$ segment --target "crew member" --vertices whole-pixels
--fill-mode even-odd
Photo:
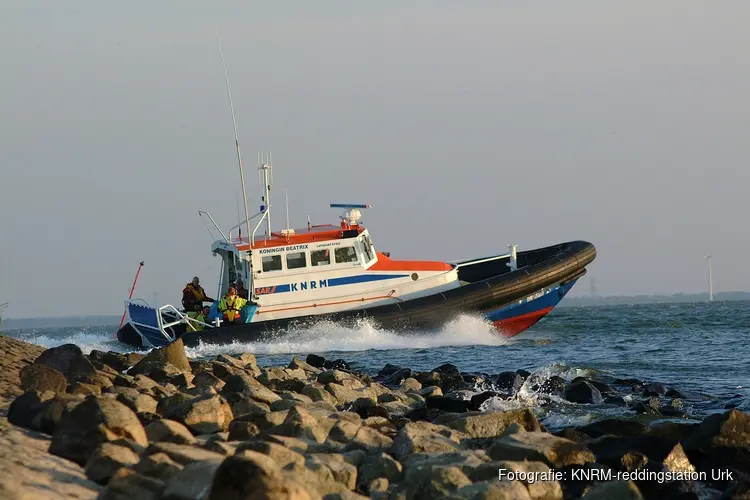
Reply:
[[[237,295],[247,301],[249,297],[248,292],[248,290],[244,287],[244,283],[242,279],[238,279],[237,284]]]
[[[194,318],[203,308],[203,302],[214,302],[215,300],[206,295],[204,290],[200,285],[199,277],[194,277],[191,283],[187,284],[183,291],[182,304],[185,310],[188,314],[193,313]]]
[[[241,317],[240,312],[243,307],[247,304],[247,300],[242,298],[237,295],[235,287],[231,286],[227,289],[227,294],[219,301],[218,310],[223,313],[224,324],[233,323],[237,324],[241,323]]]
[[[208,306],[204,306],[202,311],[200,312],[196,318],[196,320],[205,323],[209,323],[210,307]],[[195,331],[200,331],[204,329],[204,326],[201,324],[193,324]]]

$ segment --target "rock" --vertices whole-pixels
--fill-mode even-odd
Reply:
[[[103,443],[123,438],[130,440],[141,446],[147,446],[148,442],[144,429],[134,412],[123,404],[113,400],[91,398],[80,403],[69,413],[62,418],[55,429],[49,450],[53,454],[69,459],[81,465],[85,464],[97,448]]]
[[[565,391],[565,398],[569,401],[578,403],[597,404],[601,404],[603,400],[601,393],[596,387],[586,380],[579,380],[572,383]]]
[[[604,435],[608,435],[626,437],[635,437],[645,433],[647,426],[637,421],[620,419],[606,419],[578,428],[578,430],[593,438],[597,438]]]
[[[87,462],[85,468],[87,477],[93,481],[102,484],[106,484],[121,467],[126,467],[134,465],[139,462],[139,458],[137,454],[128,447],[109,443],[103,443],[91,456]]]
[[[290,409],[283,423],[274,428],[273,433],[276,434],[312,440],[321,443],[325,442],[331,427],[336,423],[330,420],[330,427],[326,428],[319,421],[312,413],[305,409],[298,407]]]
[[[542,382],[540,386],[532,386],[532,390],[535,390],[543,394],[556,395],[563,396],[565,390],[566,384],[565,380],[558,376],[554,375],[547,379]]]
[[[164,488],[164,483],[156,479],[141,475],[137,473],[132,469],[126,468],[121,468],[112,477],[106,487],[98,498],[98,500],[130,500],[134,499],[143,500],[159,500]]]
[[[507,480],[519,481],[526,486],[529,495],[532,499],[559,500],[563,500],[563,491],[559,482],[552,477],[543,478],[546,476],[553,476],[548,466],[541,462],[520,462],[505,461],[493,464],[497,468],[500,481]]]
[[[148,456],[159,453],[163,453],[167,455],[178,464],[183,465],[196,461],[202,461],[206,460],[213,461],[225,459],[223,455],[190,445],[184,445],[166,442],[152,443],[142,454],[142,459]]]
[[[257,436],[261,433],[261,429],[257,423],[242,419],[234,419],[229,426],[229,439],[232,441],[242,441],[251,439]]]
[[[336,398],[329,392],[325,388],[322,384],[315,382],[316,383],[309,384],[304,387],[300,393],[310,398],[314,401],[324,401],[335,406],[338,402]]]
[[[518,410],[503,411],[462,416],[445,423],[449,427],[464,433],[472,438],[490,438],[497,437],[503,434],[511,423],[517,423],[527,431],[530,432],[542,431],[541,427],[535,416],[527,409],[522,409]]]
[[[206,498],[213,481],[215,475],[221,463],[221,460],[206,460],[204,461],[194,462],[187,464],[184,468],[169,476],[166,482],[166,486],[162,498],[164,500],[201,500]]]
[[[580,498],[588,500],[644,500],[639,489],[633,481],[608,481],[595,486]]]
[[[220,394],[226,398],[232,393],[240,393],[248,396],[255,400],[266,404],[270,404],[281,399],[278,395],[264,386],[259,382],[242,371],[242,373],[232,374],[225,378],[226,384]]]
[[[410,478],[407,475],[407,495],[416,500],[422,499],[429,500],[440,498],[451,495],[456,492],[459,488],[473,484],[462,470],[455,466],[448,466],[446,467],[438,467],[421,470]]]
[[[328,370],[342,370],[351,371],[351,366],[344,359],[338,359],[333,361],[325,361],[324,368]]]
[[[192,373],[191,367],[185,352],[183,341],[178,339],[165,346],[153,350],[144,358],[140,361],[127,372],[131,375],[144,374],[153,366],[164,366],[169,364],[176,368],[181,372],[188,373]]]
[[[386,377],[402,369],[402,367],[387,363],[378,373],[376,376],[377,379],[381,379]]]
[[[144,428],[149,442],[168,442],[187,445],[196,443],[196,440],[190,431],[182,424],[176,421],[167,419],[161,419],[151,423]]]
[[[172,408],[164,413],[165,417],[182,423],[190,429],[194,434],[205,434],[226,431],[229,427],[230,422],[234,419],[231,408],[223,398],[217,395],[206,395],[185,402]]]
[[[314,471],[322,467],[326,468],[330,471],[330,475],[336,483],[343,485],[347,490],[352,490],[356,487],[357,477],[357,466],[347,461],[343,455],[337,454],[311,454],[305,459],[304,466],[307,468]]]
[[[409,377],[402,381],[400,385],[401,385],[401,390],[406,391],[418,391],[422,389],[422,384],[413,378]]]
[[[277,443],[266,441],[250,441],[239,444],[236,454],[241,454],[246,450],[263,454],[268,456],[282,468],[286,467],[290,464],[297,464],[303,466],[305,462],[305,457],[301,454]]]
[[[284,476],[276,463],[270,458],[264,455],[250,451],[246,451],[242,454],[227,458],[222,462],[215,474],[207,500],[248,500],[252,498],[257,498],[306,500],[321,497],[312,495],[299,485]]]
[[[496,390],[500,391],[509,395],[514,395],[520,390],[524,383],[525,379],[521,374],[514,372],[506,371],[491,377],[490,381]]]
[[[206,371],[201,371],[194,376],[192,383],[197,387],[201,388],[205,388],[212,387],[219,391],[225,386],[225,382],[211,373]]]
[[[134,468],[137,473],[166,482],[174,475],[184,468],[184,467],[173,460],[165,453],[154,453],[143,458]]]
[[[526,487],[521,482],[499,481],[496,480],[492,481],[484,481],[464,486],[458,489],[452,496],[460,499],[483,500],[530,500],[531,498]]]
[[[365,426],[361,426],[356,432],[355,436],[345,445],[345,450],[361,449],[371,453],[389,450],[393,445],[393,439],[370,427]]]
[[[399,432],[393,443],[392,450],[394,456],[398,459],[414,453],[439,453],[455,451],[458,447],[462,434],[449,428],[432,424],[425,422],[409,422]]]
[[[25,393],[13,400],[8,410],[7,418],[9,422],[15,425],[36,430],[44,431],[33,424],[35,418],[40,412],[42,402],[47,401],[53,398],[55,394],[50,391],[43,393],[33,390]]]
[[[666,394],[667,389],[665,385],[660,383],[651,383],[646,386],[643,391],[643,395],[647,397],[654,396],[662,396]]]
[[[390,374],[383,379],[382,383],[389,386],[397,386],[401,385],[403,381],[412,378],[413,373],[411,369],[407,368],[402,368]],[[419,381],[416,382],[419,383]]]
[[[469,409],[470,401],[456,399],[451,397],[443,396],[439,396],[437,397],[430,397],[426,398],[426,407],[454,413],[466,413]]]
[[[308,373],[318,375],[322,370],[318,367],[314,366],[311,364],[302,360],[295,356],[289,364],[287,368],[294,369],[301,369]]]
[[[64,375],[57,370],[44,364],[35,364],[37,363],[24,366],[19,373],[21,382],[21,387],[26,391],[36,391],[43,392],[48,390],[54,392],[65,392],[67,385],[67,381]]]
[[[67,387],[67,393],[72,394],[78,394],[86,396],[91,395],[101,395],[101,388],[95,385],[78,382],[74,382]]]
[[[484,403],[489,400],[496,397],[500,397],[504,396],[499,393],[492,391],[486,391],[479,394],[473,395],[469,401],[468,407],[470,411],[479,411]]]
[[[403,477],[403,468],[401,464],[386,453],[382,453],[374,455],[368,456],[366,460],[361,463],[358,468],[357,483],[357,488],[369,495],[372,490],[372,482],[382,477],[387,480],[389,484],[394,484],[400,482]]]
[[[127,406],[136,413],[156,413],[158,402],[152,397],[146,394],[140,393],[134,389],[131,391],[125,392],[121,392],[118,394],[116,399]]]
[[[40,364],[48,366],[61,373],[70,381],[94,375],[96,370],[77,345],[73,344],[65,344],[57,347],[48,349],[41,354],[33,363]]]
[[[309,354],[306,359],[306,362],[313,367],[320,369],[324,368],[325,362],[325,358],[314,354]]]
[[[719,446],[733,446],[750,447],[750,415],[741,412],[737,410],[731,410],[722,414],[715,414],[711,415],[704,420],[685,443],[685,450],[701,450],[705,451],[712,447]]]
[[[521,432],[516,434],[506,435],[494,441],[488,451],[489,456],[494,460],[521,461],[525,460],[545,462],[552,467],[560,467],[565,465],[578,464],[596,461],[593,453],[586,447],[578,443],[542,432]]]

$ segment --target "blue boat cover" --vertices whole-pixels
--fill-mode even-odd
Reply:
[[[158,315],[159,314],[157,310],[153,308],[130,303],[128,306],[129,315],[132,322],[149,326],[158,330],[159,326]]]

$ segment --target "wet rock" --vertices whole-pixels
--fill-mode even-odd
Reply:
[[[464,413],[469,411],[470,401],[456,399],[451,397],[443,396],[436,397],[430,397],[426,398],[426,407],[448,412],[459,413]]]
[[[495,389],[508,395],[513,395],[517,393],[523,385],[526,378],[517,372],[505,371],[491,377],[490,380]]]
[[[669,398],[672,398],[685,399],[685,395],[675,389],[671,388],[666,391],[664,395]]]
[[[563,493],[564,499],[569,499],[580,498],[582,495],[590,490],[592,486],[606,480],[610,480],[616,476],[616,471],[613,471],[610,467],[603,464],[590,462],[582,464],[574,464],[557,468],[555,470],[565,475],[565,480],[560,483]]]
[[[344,359],[338,359],[333,361],[325,361],[324,368],[328,370],[340,370],[351,371],[351,366]]]
[[[590,489],[582,498],[586,500],[642,500],[644,498],[639,489],[633,481],[609,481],[598,484]]]
[[[592,437],[579,429],[567,427],[553,433],[553,435],[567,439],[576,442],[583,443],[589,441]]]
[[[632,420],[616,419],[606,419],[578,428],[578,430],[593,438],[597,438],[606,435],[626,437],[635,437],[644,433],[647,428],[644,424]]]
[[[544,394],[563,396],[566,386],[565,380],[558,376],[554,375],[543,381],[540,385],[532,386],[532,390]]]
[[[407,368],[402,368],[390,374],[383,379],[383,384],[391,386],[396,386],[400,385],[403,381],[407,379],[412,378],[413,373],[411,369]],[[416,379],[412,379],[418,382],[419,383]]]
[[[96,370],[77,345],[73,344],[65,344],[58,347],[47,349],[36,359],[34,363],[48,366],[61,373],[70,381],[94,375]]]
[[[404,368],[388,363],[377,373],[376,378],[381,379],[387,377],[400,370]]]
[[[587,444],[589,448],[596,456],[599,463],[605,464],[614,468],[619,467],[622,462],[622,458],[629,452],[638,452],[644,455],[652,461],[660,463],[675,449],[675,443],[655,436],[650,436],[646,435],[637,437],[615,437],[606,435],[592,441]]]
[[[603,399],[600,391],[589,382],[585,380],[579,380],[572,383],[565,391],[565,398],[569,401],[578,403],[593,404],[598,404],[602,403]]]
[[[654,396],[662,396],[666,394],[667,389],[665,385],[660,383],[651,383],[644,387],[643,392],[643,396],[649,397]]]
[[[21,388],[25,391],[36,391],[43,392],[48,390],[54,392],[65,392],[67,381],[64,375],[57,370],[47,365],[34,363],[24,366],[20,371]]]
[[[85,466],[85,471],[88,478],[93,481],[102,484],[106,484],[121,467],[125,467],[132,466],[138,463],[139,459],[138,455],[128,447],[109,443],[103,443],[91,456]]]
[[[179,444],[193,444],[197,441],[190,431],[182,424],[176,421],[167,419],[160,419],[146,426],[145,431],[150,442],[169,442]]]
[[[473,395],[469,401],[468,407],[470,411],[479,411],[484,403],[490,399],[503,396],[502,394],[492,391],[486,391],[479,394]]]
[[[306,363],[316,368],[320,369],[324,368],[325,364],[325,358],[321,356],[313,354],[309,354],[306,358]]]
[[[729,412],[711,415],[705,419],[685,443],[686,450],[701,450],[705,451],[712,447],[719,446],[737,446],[750,448],[750,415],[741,412],[736,410],[730,410]]]
[[[520,432],[514,434],[506,435],[494,441],[488,451],[489,456],[494,460],[521,461],[525,460],[534,461],[542,461],[553,467],[560,467],[565,465],[580,464],[596,461],[593,453],[587,448],[579,443],[541,432]]]
[[[49,450],[53,454],[69,459],[83,466],[97,448],[103,443],[123,438],[130,440],[139,445],[146,446],[148,442],[144,429],[134,412],[123,404],[113,400],[92,398],[82,402],[61,419],[54,432]]]
[[[422,384],[415,379],[410,377],[405,379],[401,382],[400,387],[402,391],[418,391],[422,389]]]
[[[661,402],[658,396],[652,396],[645,402],[638,402],[634,407],[634,409],[637,413],[653,415],[660,415]]]
[[[521,410],[501,411],[488,413],[474,414],[469,414],[465,416],[460,416],[445,423],[449,427],[457,430],[467,435],[472,438],[491,438],[501,436],[511,424],[516,423],[528,432],[541,431],[541,427],[535,416],[527,409],[519,409]]]
[[[172,419],[182,423],[190,429],[194,434],[205,434],[224,431],[228,429],[230,423],[233,419],[232,409],[222,397],[215,395],[206,395],[185,402],[172,408],[163,414],[167,418]]]
[[[98,500],[130,500],[134,499],[143,500],[159,500],[165,485],[162,481],[136,473],[133,469],[127,468],[120,468],[113,476],[108,483],[106,487],[98,498]]]

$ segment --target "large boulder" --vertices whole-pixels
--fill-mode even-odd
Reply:
[[[163,347],[152,350],[147,356],[140,361],[127,372],[131,375],[146,374],[156,368],[163,368],[169,364],[181,372],[191,373],[191,367],[188,359],[185,353],[184,345],[182,339],[178,339]]]
[[[473,438],[491,438],[501,436],[510,425],[514,423],[518,424],[527,431],[542,431],[541,426],[531,411],[527,409],[521,409],[517,410],[465,415],[446,422],[447,426],[462,432]]]
[[[228,403],[220,396],[216,395],[205,395],[184,402],[172,407],[163,414],[166,418],[175,420],[182,423],[186,426],[195,434],[207,434],[225,431],[229,428],[229,425],[233,418],[232,410]]]
[[[40,364],[48,366],[63,374],[69,381],[87,378],[96,374],[96,369],[83,353],[79,346],[72,344],[65,344],[57,347],[48,349],[41,354],[33,363]]]
[[[129,408],[121,403],[111,399],[97,398],[90,398],[77,405],[71,412],[64,416],[55,429],[49,449],[50,453],[69,459],[83,466],[102,443],[124,439],[141,446],[147,446],[148,442],[146,434],[142,425],[135,413]]]
[[[91,480],[101,484],[106,484],[121,467],[133,466],[139,462],[139,457],[133,450],[128,447],[111,443],[103,443],[93,454],[89,459],[85,468],[87,477]]]
[[[574,464],[580,464],[597,461],[592,452],[584,446],[578,443],[542,432],[517,432],[512,434],[504,435],[493,442],[488,451],[489,456],[494,460],[521,461],[525,460],[534,461],[542,461],[553,467],[559,467]]]
[[[55,392],[65,392],[67,385],[67,381],[64,375],[54,368],[48,365],[35,363],[24,366],[21,370],[19,374],[21,382],[21,387],[26,391],[36,391],[43,392],[48,390]]]

